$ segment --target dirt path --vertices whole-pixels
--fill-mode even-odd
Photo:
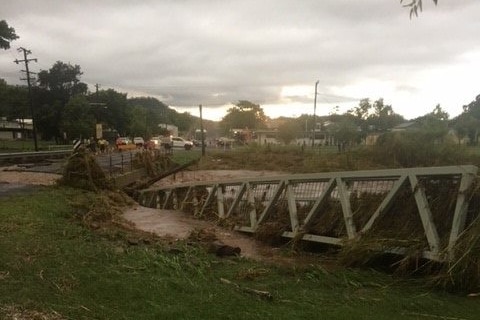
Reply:
[[[33,185],[54,185],[61,176],[57,174],[47,173],[34,172],[18,171],[22,169],[15,166],[11,166],[9,167],[0,167],[0,183],[7,184]]]
[[[36,190],[40,186],[53,185],[60,177],[60,175],[55,174],[32,172],[15,171],[18,170],[15,165],[8,167],[0,167],[0,198],[19,194],[27,194]]]

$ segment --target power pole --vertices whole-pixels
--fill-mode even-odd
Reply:
[[[95,83],[96,93],[96,102],[98,102],[99,98],[98,100],[99,94],[99,86],[101,86],[97,83],[96,85]]]
[[[312,136],[312,147],[314,147],[315,141],[315,137],[316,121],[316,110],[317,92],[317,88],[319,83],[318,79],[315,84],[315,88],[314,105],[313,121]]]
[[[202,157],[206,156],[205,155],[205,141],[203,125],[202,110],[202,106],[201,104],[199,105],[200,121],[201,138],[202,152]]]
[[[26,73],[26,78],[22,78],[21,80],[27,80],[30,111],[32,119],[32,128],[33,132],[34,144],[35,151],[38,151],[37,135],[36,131],[35,118],[34,112],[32,95],[31,88],[31,78],[30,74],[35,72],[30,72],[29,69],[29,62],[32,61],[38,62],[36,58],[29,59],[28,60],[27,55],[31,54],[31,51],[26,49],[22,47],[21,46],[18,50],[19,52],[23,52],[24,58],[25,59],[21,60],[16,59],[14,62],[18,65],[21,61],[25,63],[25,70],[21,70],[21,71]]]

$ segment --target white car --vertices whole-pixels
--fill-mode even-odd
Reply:
[[[193,148],[194,145],[192,141],[186,140],[180,137],[171,137],[172,147],[177,148],[184,148],[185,150],[189,150]]]
[[[143,147],[145,143],[143,138],[141,137],[134,137],[133,142],[137,147]]]

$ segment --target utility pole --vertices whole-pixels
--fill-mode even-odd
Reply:
[[[23,52],[24,59],[20,60],[16,59],[14,62],[18,65],[21,61],[25,63],[25,69],[27,70],[21,70],[21,71],[26,73],[26,78],[22,78],[21,80],[27,80],[30,111],[32,119],[32,126],[34,142],[35,151],[38,151],[37,135],[36,131],[35,118],[34,112],[32,95],[31,88],[31,78],[30,74],[35,72],[30,72],[29,69],[29,62],[32,61],[38,62],[36,58],[28,59],[27,56],[32,52],[22,47],[21,46],[18,50],[19,52]]]
[[[103,103],[99,102],[99,89],[100,85],[97,83],[94,85],[95,89],[95,102],[92,102],[88,104],[93,107],[94,107],[94,112],[96,120],[95,131],[95,136],[98,140],[99,139],[103,138],[103,129],[101,120],[103,120],[104,109],[106,109],[106,103]]]
[[[315,88],[314,105],[313,121],[312,136],[312,147],[314,147],[315,142],[315,138],[316,120],[316,109],[317,93],[317,89],[319,82],[319,80],[317,80],[315,84]]]
[[[202,110],[202,106],[200,103],[199,107],[200,117],[200,123],[201,137],[202,153],[202,157],[206,156],[205,155],[205,143],[204,132],[203,125]]]
[[[96,93],[96,102],[98,102],[99,98],[98,100],[99,96],[99,86],[101,86],[97,83],[96,85],[95,83]]]

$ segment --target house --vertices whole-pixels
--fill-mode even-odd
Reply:
[[[157,125],[159,126],[158,127],[166,130],[171,134],[169,135],[175,136],[179,136],[178,127],[174,125],[170,124],[162,123]]]
[[[274,129],[267,129],[265,130],[256,130],[255,133],[256,138],[255,141],[260,145],[265,145],[280,144],[280,142],[277,137],[278,130]]]
[[[0,120],[0,140],[7,140],[24,139],[31,138],[33,134],[33,123],[31,119],[22,119],[8,120],[3,116]]]
[[[408,121],[410,122],[405,122],[400,124],[396,126],[391,129],[392,132],[399,132],[403,131],[414,130],[419,128],[419,126],[418,122],[414,121]]]

